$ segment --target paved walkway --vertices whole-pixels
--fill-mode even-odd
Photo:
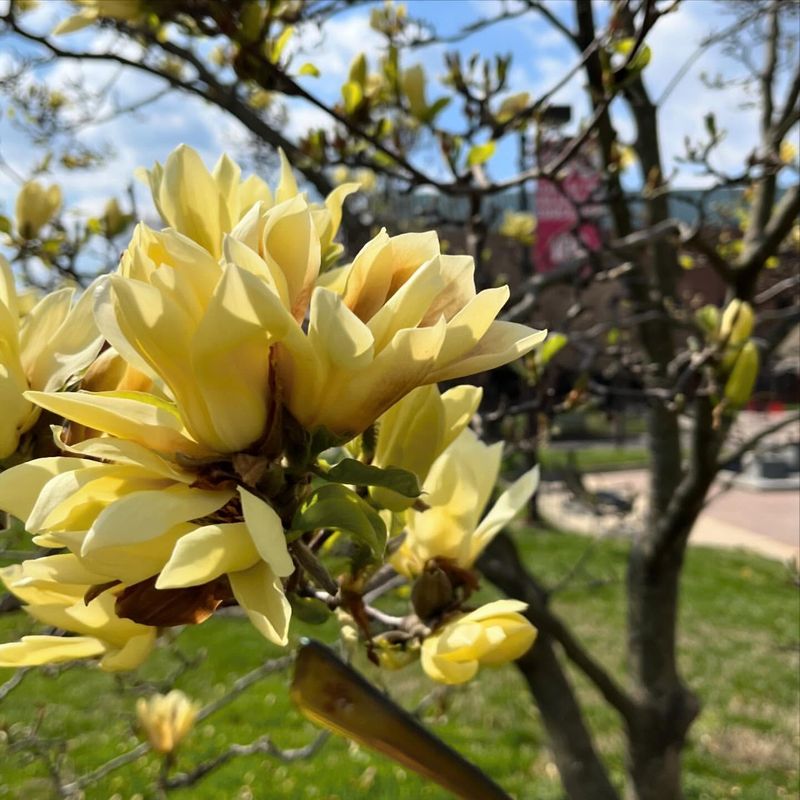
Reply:
[[[710,501],[700,516],[691,534],[690,543],[748,549],[765,556],[783,561],[792,560],[800,561],[800,494],[795,491],[757,491],[737,486],[725,489],[725,482],[722,478],[713,486],[709,495]],[[573,501],[560,483],[543,483],[539,503],[542,515],[559,527],[593,535],[627,535],[642,522],[646,501],[647,473],[643,470],[588,474],[584,478],[585,486],[592,491],[608,489],[624,496],[636,496],[633,513],[623,516],[607,515],[596,516]]]

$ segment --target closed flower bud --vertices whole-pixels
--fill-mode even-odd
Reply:
[[[123,232],[128,226],[132,219],[131,215],[125,214],[122,212],[116,199],[112,198],[107,203],[105,207],[102,219],[103,227],[103,231],[107,237],[111,238]]]
[[[759,352],[753,341],[748,341],[742,348],[736,360],[730,375],[725,385],[724,394],[727,401],[733,408],[742,408],[748,401],[752,393],[759,370]]]
[[[138,721],[153,749],[160,754],[172,753],[190,731],[196,719],[200,705],[192,701],[181,690],[172,690],[166,695],[156,694],[147,699],[141,697],[137,702],[137,715]]]
[[[446,609],[453,602],[453,586],[446,572],[431,562],[415,582],[412,589],[411,598],[414,609],[418,616],[424,620],[436,615]]]
[[[41,228],[48,223],[59,210],[62,202],[61,190],[56,184],[47,188],[37,181],[30,181],[24,184],[17,197],[15,209],[17,231],[23,239],[35,239]]]
[[[711,304],[707,304],[698,309],[695,313],[695,319],[698,324],[703,330],[707,337],[716,337],[719,328],[720,320],[720,312],[718,307]]]
[[[752,333],[754,322],[754,316],[752,308],[749,303],[734,298],[726,307],[722,315],[719,333],[720,339],[731,345],[739,345],[746,341]]]
[[[421,656],[422,667],[431,678],[444,684],[458,684],[466,682],[475,676],[480,666],[497,666],[521,657],[532,646],[537,634],[536,628],[520,613],[527,608],[526,604],[511,600],[500,600],[488,604],[475,611],[445,625],[424,641]]]

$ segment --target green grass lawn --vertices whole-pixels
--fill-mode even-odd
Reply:
[[[643,447],[619,447],[612,445],[602,445],[590,447],[577,448],[573,450],[561,449],[543,449],[538,453],[539,460],[543,470],[553,472],[572,467],[584,472],[593,472],[645,468],[649,461],[649,452]]]
[[[738,797],[755,800],[798,796],[798,590],[785,566],[743,553],[694,548],[689,553],[682,596],[680,646],[683,673],[705,703],[685,755],[685,791],[690,800]],[[53,798],[45,762],[21,744],[34,726],[41,740],[65,742],[64,764],[83,773],[137,744],[133,721],[135,698],[170,675],[180,661],[165,647],[139,673],[120,678],[83,665],[52,674],[32,671],[0,706],[0,798]],[[425,718],[430,727],[519,798],[554,800],[562,796],[536,711],[516,670],[512,666],[483,671],[476,681],[426,709]],[[194,787],[171,794],[179,799],[324,798],[443,798],[448,795],[392,763],[336,738],[328,742],[313,760],[283,764],[263,755],[234,759]],[[267,732],[282,747],[302,746],[314,737],[314,728],[293,709],[287,696],[288,674],[265,678],[193,731],[180,751],[178,769],[189,769],[234,742],[246,743]],[[580,573],[555,597],[555,607],[610,669],[624,673],[623,587],[625,543],[598,541]],[[243,619],[221,618],[183,632],[176,643],[184,657],[202,659],[178,677],[177,686],[204,703],[222,695],[234,679],[277,653]],[[577,536],[521,528],[517,535],[531,565],[552,584],[565,574],[590,542]],[[618,783],[622,780],[623,743],[617,719],[579,675],[573,675],[602,754]],[[160,764],[151,754],[115,772],[88,790],[85,797],[120,800],[151,797],[147,785]],[[381,673],[360,661],[369,677],[385,685],[405,706],[413,706],[433,688],[415,665],[397,673]],[[31,629],[23,613],[0,615],[0,641],[11,640]],[[331,629],[305,628],[298,632],[329,638]],[[0,683],[13,674],[0,669]]]

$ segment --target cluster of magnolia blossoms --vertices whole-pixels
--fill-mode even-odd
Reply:
[[[70,635],[30,636],[0,647],[0,667],[95,657],[109,670],[133,668],[147,658],[161,628],[200,623],[222,606],[238,604],[267,640],[286,645],[292,611],[307,618],[335,611],[367,641],[372,659],[421,654],[423,667],[434,679],[454,683],[469,679],[481,664],[503,663],[524,653],[536,637],[519,604],[503,600],[473,611],[466,605],[476,585],[472,565],[486,544],[526,503],[537,483],[533,471],[515,482],[484,516],[500,467],[501,446],[484,446],[467,427],[481,398],[478,388],[460,385],[440,395],[435,383],[491,369],[526,354],[546,333],[495,319],[508,296],[507,287],[476,292],[471,258],[441,254],[435,233],[375,236],[348,265],[328,270],[342,251],[335,238],[350,185],[339,186],[321,205],[308,203],[285,160],[275,192],[257,177],[242,180],[239,167],[224,155],[210,173],[194,151],[182,146],[145,175],[167,228],[158,232],[140,223],[115,273],[102,278],[72,307],[69,291],[46,297],[25,313],[5,264],[0,285],[0,456],[18,464],[0,472],[0,508],[24,522],[35,543],[57,553],[3,569],[0,577],[35,619]],[[412,608],[400,619],[375,611],[364,601],[388,562],[412,583]],[[37,422],[51,425],[55,455],[27,460],[29,433]]]

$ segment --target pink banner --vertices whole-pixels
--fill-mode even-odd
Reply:
[[[545,180],[538,181],[536,192],[537,235],[535,249],[535,268],[537,272],[548,272],[560,264],[586,255],[587,251],[599,249],[601,242],[600,230],[596,222],[602,211],[601,206],[588,202],[600,185],[601,178],[592,147],[587,147],[564,167],[565,176],[559,187],[551,181]],[[547,144],[540,157],[540,163],[545,164],[557,155],[566,141]],[[575,228],[577,217],[573,202],[578,205],[584,218],[589,217],[593,220]]]

